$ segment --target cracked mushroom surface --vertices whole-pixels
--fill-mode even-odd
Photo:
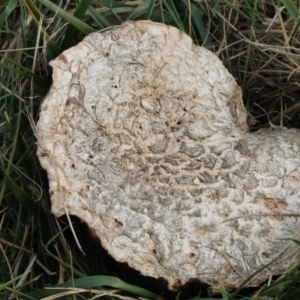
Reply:
[[[53,69],[53,85],[42,103],[37,129],[39,161],[48,174],[53,214],[59,217],[67,212],[82,219],[100,239],[103,247],[119,262],[126,262],[144,275],[165,278],[173,290],[195,277],[218,289],[220,280],[228,288],[235,288],[256,271],[276,258],[275,262],[253,279],[247,286],[256,286],[273,274],[280,274],[293,265],[298,258],[299,250],[292,242],[281,239],[298,237],[300,226],[300,132],[294,129],[266,130],[251,134],[247,132],[247,114],[242,102],[241,90],[217,56],[206,49],[195,45],[187,35],[172,27],[147,21],[128,22],[104,32],[91,34],[75,47],[69,49],[50,63]]]

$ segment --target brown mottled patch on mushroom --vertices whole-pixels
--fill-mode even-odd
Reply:
[[[264,198],[263,200],[265,207],[271,211],[284,211],[286,209],[287,205],[287,204],[284,200],[271,198]]]

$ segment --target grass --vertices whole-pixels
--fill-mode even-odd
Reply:
[[[148,19],[178,27],[192,37],[195,42],[212,50],[220,57],[242,87],[246,106],[253,119],[252,131],[273,125],[300,128],[300,66],[299,11],[294,0],[222,0],[193,1],[189,0],[86,0],[82,1],[34,0],[0,0],[0,173],[0,299],[95,299],[101,297],[108,299],[135,299],[139,297],[149,299],[188,298],[186,293],[158,295],[163,294],[164,288],[142,282],[136,273],[133,279],[116,272],[114,265],[103,254],[96,256],[82,232],[80,236],[83,225],[73,218],[74,226],[79,233],[79,241],[83,246],[86,256],[79,251],[72,236],[67,219],[56,219],[51,215],[46,174],[41,168],[35,154],[35,138],[32,125],[37,121],[40,104],[51,83],[51,73],[46,63],[57,56],[64,50],[74,45],[89,33],[122,23],[128,19],[133,20]],[[195,299],[258,299],[262,300],[281,299],[300,299],[300,277],[299,264],[282,276],[271,279],[269,283],[256,289],[240,289],[228,292],[223,289],[221,295],[212,295],[207,288],[194,292]],[[124,277],[129,284],[115,276]]]

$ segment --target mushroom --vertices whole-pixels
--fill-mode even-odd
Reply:
[[[37,127],[38,145],[37,154],[42,166],[48,173],[53,214],[58,217],[64,214],[77,215],[98,236],[103,247],[119,262],[126,262],[144,275],[167,279],[170,289],[175,290],[192,278],[197,278],[217,289],[221,283],[228,289],[235,288],[255,272],[269,264],[249,282],[247,286],[257,286],[272,274],[282,274],[299,259],[299,248],[287,238],[298,238],[300,226],[300,134],[298,130],[281,128],[248,133],[247,113],[243,105],[241,89],[216,55],[204,48],[194,44],[189,36],[173,27],[148,21],[126,22],[107,31],[90,34],[82,42],[66,51],[50,63],[53,69],[53,85],[42,103]]]

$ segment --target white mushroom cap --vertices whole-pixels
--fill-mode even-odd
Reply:
[[[91,34],[76,46],[66,51],[49,64],[53,67],[53,84],[42,105],[38,125],[38,155],[41,163],[48,173],[53,213],[58,216],[68,213],[79,217],[96,233],[105,249],[118,261],[127,263],[144,275],[165,278],[171,290],[193,278],[198,278],[218,289],[220,280],[228,288],[235,288],[261,267],[278,257],[276,261],[252,280],[248,285],[255,286],[267,279],[270,274],[283,272],[294,264],[299,249],[293,243],[282,239],[296,237],[300,228],[300,134],[298,130],[265,131],[249,134],[246,120],[247,114],[242,102],[241,90],[218,58],[211,52],[194,44],[187,35],[172,27],[147,21],[129,22],[105,32]]]

